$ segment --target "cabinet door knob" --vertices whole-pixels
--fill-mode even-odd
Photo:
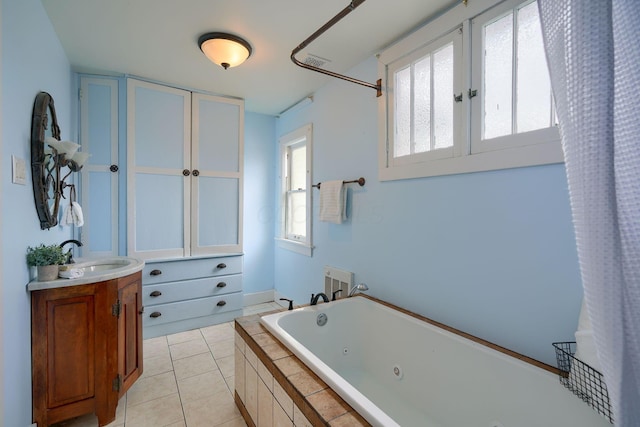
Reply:
[[[223,288],[227,286],[228,285],[224,282],[219,282],[217,285],[218,288]]]
[[[194,169],[192,173],[192,175],[196,177],[199,176],[200,172],[198,171],[200,170]]]
[[[218,306],[222,307],[222,306],[226,305],[226,302],[223,300],[222,300],[218,302],[217,305]]]
[[[158,269],[155,269],[150,272],[151,277],[152,276],[157,276],[162,274],[162,271]]]
[[[225,263],[220,263],[215,267],[218,269],[223,269],[227,267]]]
[[[154,312],[150,314],[151,319],[152,318],[156,318],[161,316],[161,313],[159,312]]]
[[[191,172],[187,169],[184,169],[182,172],[183,176],[185,176],[185,177],[190,175]]]
[[[151,292],[150,295],[152,297],[157,297],[162,295],[162,293],[161,292],[156,290],[156,291]]]
[[[109,169],[110,169],[111,172],[118,172],[119,168],[117,165],[113,164],[114,165],[111,165]]]

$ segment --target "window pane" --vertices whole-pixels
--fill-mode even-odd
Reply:
[[[409,67],[395,72],[395,118],[394,157],[406,156],[410,154],[411,122],[410,118],[411,110],[411,71]]]
[[[434,140],[434,149],[443,148],[453,146],[453,59],[453,45],[452,43],[434,53]]]
[[[427,56],[416,63],[414,67],[414,136],[415,140],[414,153],[429,151],[431,146],[431,57]]]
[[[510,14],[494,22],[485,26],[484,31],[484,100],[484,119],[482,140],[510,134],[512,133],[512,79],[513,49],[513,14]]]
[[[287,221],[287,236],[295,235],[303,237],[306,237],[306,192],[294,192],[287,194],[287,212],[286,217]]]
[[[551,87],[542,37],[537,4],[534,2],[518,10],[517,51],[517,132],[524,132],[549,127],[551,118]]]
[[[306,189],[306,145],[299,145],[290,147],[290,159],[291,189],[295,190],[300,189]]]

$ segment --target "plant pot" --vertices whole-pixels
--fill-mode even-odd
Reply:
[[[55,280],[58,278],[59,266],[57,265],[48,265],[46,266],[37,266],[37,273],[38,281],[42,282]]]

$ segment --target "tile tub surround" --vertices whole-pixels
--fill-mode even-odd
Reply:
[[[256,427],[297,427],[324,426],[339,427],[344,426],[354,427],[370,425],[283,345],[260,324],[260,314],[235,319],[235,401],[248,426]]]

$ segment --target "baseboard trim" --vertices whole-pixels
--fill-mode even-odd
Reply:
[[[274,301],[274,290],[268,290],[266,291],[258,292],[254,293],[244,294],[243,299],[243,303],[244,307]]]

